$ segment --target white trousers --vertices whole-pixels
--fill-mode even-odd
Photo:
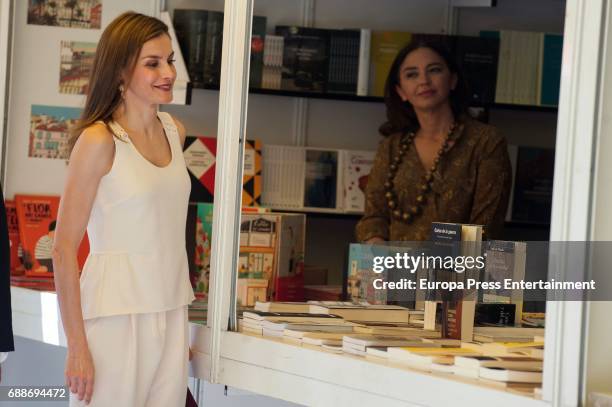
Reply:
[[[188,374],[188,331],[187,306],[172,310],[156,313],[132,314],[97,318],[85,321],[86,334],[95,369],[95,381],[90,407],[184,407],[186,398]],[[78,394],[70,393],[70,407],[84,407],[86,402],[78,400]]]

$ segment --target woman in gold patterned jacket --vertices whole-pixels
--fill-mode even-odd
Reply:
[[[391,67],[385,88],[385,101],[387,108],[387,121],[379,130],[386,138],[380,143],[366,189],[365,214],[355,227],[358,241],[370,243],[385,241],[416,241],[430,239],[431,222],[452,222],[484,225],[487,238],[498,237],[502,229],[511,185],[511,168],[505,139],[496,132],[495,128],[472,119],[467,113],[467,88],[457,66],[444,46],[433,42],[418,41],[411,43],[399,52]]]

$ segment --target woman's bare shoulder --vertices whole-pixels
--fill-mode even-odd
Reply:
[[[94,123],[84,129],[78,138],[75,144],[70,157],[70,161],[81,160],[87,161],[90,165],[94,163],[97,168],[103,173],[107,173],[111,168],[115,152],[115,144],[113,139],[113,135],[104,123]]]

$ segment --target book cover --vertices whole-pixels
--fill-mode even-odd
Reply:
[[[187,136],[184,145],[184,157],[191,181],[191,185],[190,202],[205,202],[212,203],[214,195],[214,183],[216,156],[216,138],[200,136]]]
[[[284,41],[283,36],[266,35],[264,44],[263,65],[262,80],[261,87],[269,89],[281,89]]]
[[[491,38],[484,38],[465,36],[456,36],[455,48],[453,52],[461,70],[463,72],[470,91],[470,103],[477,105],[491,104],[495,102],[495,93],[497,77],[499,48],[499,39]]]
[[[374,289],[373,282],[374,278],[381,278],[386,280],[387,273],[375,274],[373,271],[373,261],[374,257],[382,254],[378,252],[386,251],[386,247],[377,247],[370,245],[351,243],[349,246],[347,290],[348,298],[356,303],[366,302],[372,304],[387,304],[387,294],[386,290],[380,289],[378,290]]]
[[[23,261],[26,272],[29,276],[53,277],[52,249],[60,197],[54,196],[15,195],[16,210],[18,219],[19,233],[23,250]],[[82,269],[89,252],[89,241],[86,233],[78,250],[78,257],[79,267]]]
[[[195,253],[194,262],[196,274],[196,279],[194,289],[194,293],[198,299],[204,299],[208,297],[210,273],[211,245],[213,217],[213,204],[209,203],[198,203],[196,206],[197,210],[196,215],[196,226]]]
[[[371,41],[372,30],[364,28],[360,30],[360,38],[359,61],[358,69],[357,92],[357,96],[367,96],[369,91],[370,63]]]
[[[361,32],[357,30],[330,30],[329,60],[327,84],[326,92],[337,93],[356,94],[357,90],[360,50],[360,42]]]
[[[520,147],[518,152],[514,191],[513,190],[512,217],[513,221],[547,224],[550,223],[552,200],[552,195],[554,168],[554,150],[528,147]]]
[[[306,149],[306,165],[304,183],[304,199],[303,206],[317,208],[336,208],[338,201],[338,192],[339,180],[338,178],[339,150],[332,150]]]
[[[205,87],[211,87],[215,88],[220,86],[221,61],[223,34],[223,12],[213,11],[207,11],[206,28],[206,33],[204,45],[203,70],[203,81]]]
[[[10,200],[5,200],[5,208],[8,230],[10,257],[10,265],[11,275],[19,275],[23,274],[24,268],[23,270],[22,255],[19,253],[22,252],[19,234],[18,220],[15,201]]]
[[[266,33],[266,24],[267,22],[266,17],[254,16],[252,23],[251,50],[250,62],[249,83],[249,88],[261,88],[262,84],[264,48],[264,44]]]
[[[275,35],[284,37],[283,62],[282,79],[281,88],[287,90],[317,92],[324,92],[327,87],[329,53],[330,30],[293,26],[276,26]]]
[[[392,63],[399,51],[407,44],[411,41],[412,36],[410,32],[388,31],[371,31],[370,68],[370,89],[369,94],[372,96],[384,97],[384,86]]]
[[[365,192],[367,185],[369,174],[373,164],[376,152],[372,151],[354,151],[346,150],[344,153],[343,167],[344,169],[343,173],[344,211],[351,212],[362,213],[365,208]]]
[[[190,202],[203,202],[212,203],[214,199],[214,186],[216,165],[217,141],[215,137],[195,136],[186,136],[183,154],[191,181]],[[262,155],[262,144],[260,140],[246,140],[244,152],[242,206],[261,206],[262,186],[262,168],[263,164]]]
[[[68,143],[70,128],[75,125],[81,114],[81,109],[77,108],[39,105],[32,105],[31,110],[29,140],[28,157],[36,158],[55,159],[68,159]]]
[[[243,179],[242,202],[243,206],[261,206],[262,184],[262,144],[260,140],[246,140],[245,144],[243,170]]]

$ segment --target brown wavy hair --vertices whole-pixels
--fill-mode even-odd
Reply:
[[[121,104],[122,98],[119,86],[123,84],[126,89],[130,83],[123,83],[123,77],[130,78],[136,62],[144,43],[161,35],[169,35],[167,24],[156,18],[130,11],[122,14],[113,20],[105,29],[97,46],[89,82],[89,88],[84,109],[80,118],[75,127],[71,130],[68,145],[70,154],[82,131],[98,121],[109,122],[114,112]]]
[[[396,88],[399,84],[400,72],[401,65],[409,53],[421,48],[427,48],[437,53],[445,62],[450,71],[457,76],[457,83],[454,90],[450,91],[449,98],[451,108],[456,119],[467,114],[468,100],[469,93],[467,83],[456,61],[452,56],[449,46],[440,39],[424,38],[416,38],[399,51],[391,66],[384,88],[384,98],[387,111],[387,121],[379,127],[379,131],[384,137],[395,133],[415,131],[421,127],[413,107],[409,102],[404,102],[398,94]]]

